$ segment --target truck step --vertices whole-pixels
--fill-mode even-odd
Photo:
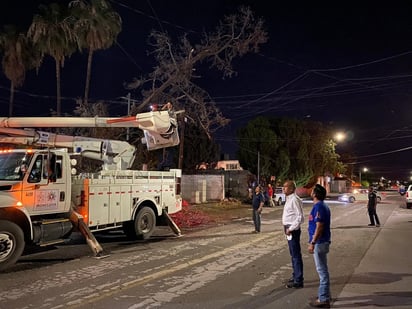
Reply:
[[[33,221],[33,224],[40,225],[45,225],[58,223],[67,222],[71,220],[67,218],[59,218],[57,219],[45,219],[38,221]]]
[[[42,242],[39,243],[39,246],[43,247],[59,244],[63,243],[67,241],[67,239],[58,239],[54,240]]]

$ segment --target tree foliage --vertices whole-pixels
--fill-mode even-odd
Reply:
[[[256,174],[258,173],[258,161],[259,163],[259,169],[260,175],[273,175],[274,170],[273,167],[273,160],[271,155],[278,149],[279,145],[277,137],[271,128],[271,125],[268,119],[263,117],[259,117],[249,122],[245,128],[241,128],[238,133],[239,137],[239,147],[240,149],[238,158],[242,167]]]
[[[208,138],[208,137],[202,129],[192,123],[188,123],[185,127],[185,131],[187,133],[183,142],[184,142],[184,155],[183,153],[184,161],[182,167],[186,170],[194,170],[200,162],[217,162],[219,158],[220,149],[218,145]]]
[[[98,50],[111,48],[122,28],[122,21],[120,15],[112,9],[109,3],[104,0],[91,0],[90,2],[83,0],[75,0],[69,3],[69,8],[71,8],[71,13],[74,17],[73,26],[73,30],[80,50],[84,49],[88,49],[88,56],[86,76],[84,96],[84,104],[88,104],[89,88],[90,90],[91,72],[92,60],[94,52]]]
[[[335,153],[335,145],[332,139],[332,130],[317,122],[284,118],[276,119],[272,119],[264,117],[259,117],[250,121],[246,127],[242,128],[238,131],[239,145],[239,158],[241,165],[256,174],[258,173],[257,158],[258,150],[260,154],[260,174],[264,177],[276,176],[278,181],[282,181],[288,179],[293,179],[300,186],[313,184],[318,176],[330,176],[343,171],[344,167],[339,160],[339,155]]]
[[[176,110],[183,110],[189,122],[185,131],[185,140],[186,168],[202,161],[215,161],[218,154],[218,148],[213,141],[213,134],[222,127],[228,124],[229,120],[221,112],[207,91],[195,82],[202,79],[202,70],[214,70],[220,73],[223,79],[237,75],[232,61],[251,53],[257,53],[261,45],[267,41],[267,34],[263,26],[263,21],[255,17],[252,11],[246,7],[241,7],[236,13],[224,17],[213,31],[193,34],[184,33],[180,38],[175,38],[164,32],[153,31],[149,36],[150,52],[156,63],[151,72],[125,85],[129,89],[136,89],[135,93],[140,93],[140,104],[132,107],[131,114],[143,111],[149,104],[172,102]],[[106,0],[74,0],[67,6],[57,3],[39,6],[39,13],[34,15],[32,23],[27,31],[27,35],[40,55],[39,68],[45,56],[51,56],[55,62],[56,78],[57,116],[61,116],[61,69],[64,65],[65,59],[77,50],[88,49],[89,55],[84,98],[76,112],[86,116],[105,115],[104,107],[98,111],[87,104],[90,78],[91,59],[94,51],[103,48],[108,48],[112,45],[121,29],[121,20],[119,15],[111,9]],[[141,132],[131,132],[129,141],[140,145]],[[152,157],[143,155],[138,156],[150,161]],[[167,157],[163,151],[162,163]],[[96,107],[102,107],[99,103]]]
[[[0,49],[3,53],[2,62],[2,68],[5,75],[10,81],[9,116],[12,116],[13,112],[14,94],[15,88],[21,87],[24,82],[27,70],[31,69],[39,65],[39,56],[36,51],[32,46],[24,33],[18,31],[16,27],[12,25],[5,25],[3,31],[0,35]]]
[[[56,97],[57,95],[56,109],[57,115],[61,116],[61,70],[64,66],[65,58],[70,56],[76,49],[75,41],[76,41],[72,26],[72,20],[67,8],[57,3],[52,3],[47,6],[43,5],[39,6],[40,13],[35,15],[27,33],[27,36],[31,39],[42,58],[46,55],[50,56],[55,60],[56,83]]]
[[[141,91],[142,103],[134,107],[134,111],[141,111],[150,104],[156,102],[172,102],[177,110],[184,109],[185,113],[195,126],[204,131],[209,139],[216,130],[226,125],[229,121],[220,111],[206,90],[195,84],[195,80],[201,78],[200,74],[202,65],[208,64],[208,69],[215,69],[221,72],[223,78],[234,76],[235,71],[232,65],[234,59],[259,50],[260,45],[267,41],[267,34],[263,29],[263,21],[255,18],[250,8],[241,7],[238,12],[223,19],[212,33],[203,33],[197,42],[192,42],[186,33],[175,42],[167,33],[154,31],[151,33],[149,43],[152,47],[151,55],[155,58],[156,64],[153,71],[145,76],[137,78],[126,86],[130,89],[135,89]]]

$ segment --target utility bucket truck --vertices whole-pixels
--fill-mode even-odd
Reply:
[[[166,171],[154,171],[130,170],[135,154],[135,147],[124,141],[65,135],[41,131],[33,128],[70,127],[114,127],[139,128],[145,133],[142,140],[149,150],[171,147],[179,144],[178,130],[174,112],[165,110],[142,113],[135,116],[122,118],[32,117],[0,118],[0,145],[26,145],[25,149],[0,149],[0,270],[7,268],[18,260],[26,246],[45,246],[60,243],[66,240],[73,231],[80,231],[85,237],[88,244],[96,255],[102,254],[102,248],[94,237],[94,232],[121,228],[130,237],[144,239],[149,238],[157,225],[167,225],[179,236],[180,230],[168,215],[181,211],[180,183],[181,171],[177,169]],[[90,173],[76,170],[76,155],[98,160],[102,165],[98,172]]]

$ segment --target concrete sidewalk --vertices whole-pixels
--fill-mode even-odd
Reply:
[[[396,308],[412,308],[412,210],[399,208],[394,210],[391,215],[385,223],[380,229],[371,247],[366,253],[364,257],[347,284],[332,304],[332,308],[379,308],[383,307]]]

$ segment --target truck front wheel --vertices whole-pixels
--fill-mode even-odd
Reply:
[[[23,232],[21,228],[13,222],[2,220],[0,220],[0,271],[3,270],[12,265],[18,260],[24,250],[25,244]]]

